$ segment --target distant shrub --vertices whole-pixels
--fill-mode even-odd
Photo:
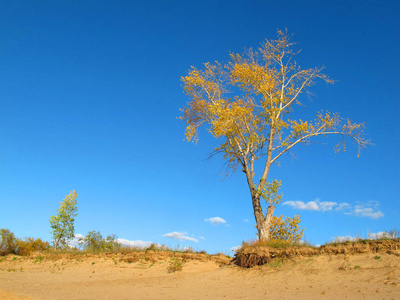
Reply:
[[[117,241],[117,237],[114,233],[108,236],[104,239],[100,232],[98,231],[91,231],[83,238],[83,242],[84,248],[85,250],[93,252],[102,252],[104,251],[109,252],[118,251],[122,249],[121,245]]]
[[[151,243],[150,246],[145,249],[145,251],[156,251],[160,250],[160,248],[157,244],[153,243]]]
[[[104,249],[107,251],[111,251],[109,252],[116,251],[120,251],[121,247],[121,244],[117,242],[118,237],[117,236],[116,234],[112,234],[108,236],[107,236],[104,242],[105,242]]]
[[[18,239],[14,235],[10,230],[6,229],[0,229],[0,236],[1,240],[0,249],[0,255],[14,254],[24,256],[28,255],[33,252],[38,251],[43,251],[49,249],[50,247],[49,243],[43,241],[39,238],[36,239],[29,237],[24,240]]]
[[[100,232],[98,231],[90,231],[84,238],[83,240],[84,244],[84,249],[87,250],[94,252],[99,252],[102,250],[103,246],[103,238]]]
[[[18,254],[24,256],[28,255],[33,252],[38,251],[44,251],[49,249],[51,245],[47,242],[42,241],[40,238],[35,239],[30,237],[26,238],[25,241],[19,240],[18,239],[17,245],[18,243]]]
[[[184,253],[195,253],[196,251],[191,247],[188,247],[184,248]]]
[[[14,254],[18,254],[18,240],[10,230],[6,229],[0,229],[0,255],[5,256],[3,255]]]

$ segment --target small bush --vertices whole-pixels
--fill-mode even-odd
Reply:
[[[145,249],[145,251],[150,251],[148,250],[153,251],[159,251],[160,249],[160,248],[157,244],[153,243],[151,243],[150,246]]]
[[[180,259],[176,258],[172,258],[169,265],[168,270],[169,273],[172,273],[177,271],[181,271],[183,268],[184,261]]]
[[[84,249],[93,252],[110,252],[123,250],[123,247],[117,241],[117,237],[114,233],[108,236],[104,239],[99,231],[91,231],[84,237],[83,241]]]
[[[25,239],[25,241],[20,240],[17,242],[18,246],[18,254],[22,256],[26,256],[33,252],[38,251],[44,251],[49,249],[50,247],[49,243],[43,241],[39,238],[35,239],[30,237]]]
[[[303,236],[304,229],[300,229],[300,225],[299,224],[301,220],[299,215],[296,215],[292,218],[288,217],[283,218],[283,215],[279,216],[273,216],[271,221],[270,234],[271,240],[286,241],[290,243],[300,241]]]
[[[104,241],[102,236],[100,232],[92,231],[91,231],[85,236],[84,241],[84,246],[85,250],[88,250],[94,252],[100,252],[104,247]]]
[[[48,242],[43,242],[40,238],[36,239],[29,237],[24,240],[18,239],[14,235],[10,230],[6,229],[0,229],[0,236],[1,240],[0,247],[0,255],[14,254],[24,256],[26,256],[33,252],[38,251],[42,251],[50,249],[50,246]]]
[[[0,255],[5,256],[3,255],[14,254],[18,254],[18,240],[10,230],[6,229],[0,229]]]

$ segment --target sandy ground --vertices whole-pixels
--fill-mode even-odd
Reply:
[[[189,259],[184,263],[182,271],[168,273],[170,258],[139,260],[130,262],[114,255],[103,257],[96,256],[77,258],[44,258],[42,261],[38,255],[27,258],[10,255],[0,261],[0,299],[179,299],[400,299],[400,257],[394,254],[371,254],[300,257],[293,260],[278,260],[266,265],[249,269],[245,269],[227,264],[229,260]]]

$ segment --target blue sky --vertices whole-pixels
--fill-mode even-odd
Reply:
[[[128,241],[152,242],[215,252],[228,252],[244,240],[256,238],[250,195],[242,172],[237,172],[225,179],[222,157],[206,159],[217,142],[202,131],[198,145],[184,141],[184,123],[177,119],[188,98],[183,94],[180,79],[193,66],[200,67],[206,61],[226,61],[230,52],[242,53],[245,48],[258,47],[265,38],[275,38],[277,29],[287,28],[302,51],[297,60],[302,67],[326,66],[325,73],[337,81],[334,85],[318,84],[312,87],[313,101],[305,99],[297,112],[311,118],[319,110],[326,109],[357,122],[365,122],[367,136],[374,144],[357,156],[357,149],[351,145],[346,153],[334,154],[333,148],[338,140],[332,137],[325,140],[326,144],[295,148],[296,158],[287,156],[271,169],[270,178],[281,179],[285,205],[277,206],[276,214],[301,215],[306,240],[319,245],[336,236],[363,235],[399,227],[400,204],[399,199],[399,87],[400,5],[394,1],[14,1],[6,0],[0,3],[0,168],[0,228],[8,228],[19,237],[38,237],[51,240],[49,219],[65,196],[74,188],[78,194],[78,215],[75,223],[76,233],[85,235],[90,230],[100,231],[104,236],[113,233]]]

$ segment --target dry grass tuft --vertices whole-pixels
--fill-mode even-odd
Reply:
[[[174,272],[181,271],[183,268],[184,261],[182,259],[176,258],[172,258],[170,261],[168,268],[168,273],[172,273]]]

